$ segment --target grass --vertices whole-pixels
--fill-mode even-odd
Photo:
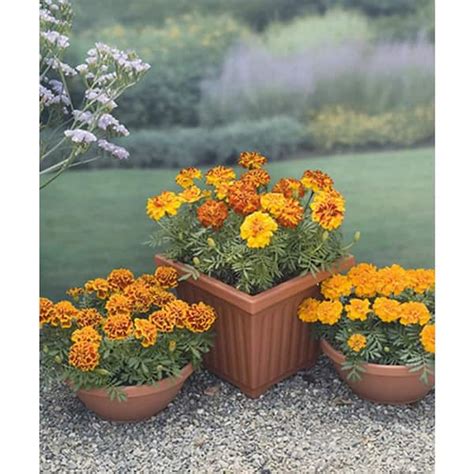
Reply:
[[[62,298],[65,290],[72,286],[80,286],[90,277],[106,275],[113,267],[129,267],[136,273],[152,271],[154,250],[142,244],[155,226],[145,215],[146,198],[170,186],[176,170],[122,170],[92,171],[79,171],[67,173],[41,192],[41,246],[40,250],[41,270],[41,295],[56,299]],[[284,176],[300,176],[304,170],[321,168],[334,178],[337,188],[346,196],[346,218],[343,229],[349,240],[355,230],[361,230],[362,237],[352,250],[359,261],[370,261],[382,266],[395,262],[412,267],[432,267],[434,263],[434,155],[432,147],[414,150],[356,154],[293,160],[273,164],[269,168],[274,180]]]

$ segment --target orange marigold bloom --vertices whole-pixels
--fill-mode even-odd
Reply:
[[[158,221],[166,215],[172,216],[176,215],[178,210],[183,202],[181,198],[174,192],[165,191],[161,193],[161,194],[148,199],[147,204],[147,215],[152,219]]]
[[[155,277],[157,281],[159,286],[164,289],[174,288],[178,286],[178,272],[173,267],[165,266],[158,266],[155,271]]]
[[[236,176],[234,170],[220,165],[210,169],[206,174],[206,184],[215,186],[222,183],[234,180]]]
[[[356,320],[365,321],[370,310],[370,302],[368,299],[364,299],[352,298],[349,303],[345,305],[346,315],[351,320]]]
[[[69,288],[66,292],[66,294],[72,298],[77,301],[80,296],[84,293],[84,290],[82,288],[76,287],[71,287],[73,288]]]
[[[189,188],[194,185],[194,180],[202,178],[202,174],[200,170],[194,167],[190,167],[181,169],[175,179],[176,183],[183,188]]]
[[[208,331],[211,327],[215,321],[217,317],[214,309],[210,306],[202,302],[196,304],[192,304],[188,311],[187,317],[185,323],[186,328],[195,333],[200,333]]]
[[[423,327],[420,333],[420,341],[422,345],[426,352],[435,353],[435,324],[428,324]]]
[[[102,278],[98,278],[87,281],[84,287],[86,292],[91,293],[95,292],[97,297],[100,299],[105,299],[109,296],[110,288],[108,282]]]
[[[425,304],[420,302],[407,302],[401,304],[400,309],[400,324],[405,325],[416,324],[423,325],[427,324],[431,316],[429,311]]]
[[[415,269],[411,270],[407,270],[408,281],[408,287],[413,289],[417,293],[423,293],[428,290],[434,288],[435,284],[435,273],[433,269]]]
[[[175,300],[176,300],[176,296],[172,293],[160,287],[151,287],[150,290],[152,295],[153,301],[153,305],[162,307],[163,306]]]
[[[126,316],[130,316],[132,308],[132,302],[129,298],[122,294],[117,293],[112,295],[106,303],[105,308],[109,316],[122,315]]]
[[[282,226],[288,228],[296,228],[303,219],[304,210],[301,204],[296,199],[290,198],[286,198],[286,204],[279,216],[277,218],[277,222]]]
[[[135,281],[148,287],[149,288],[153,288],[158,286],[159,284],[155,276],[150,274],[142,274],[142,275],[135,280]]]
[[[241,153],[239,159],[238,164],[245,168],[250,169],[259,169],[267,162],[267,158],[259,153],[254,151],[252,152],[246,151]]]
[[[193,185],[186,189],[178,195],[183,201],[188,203],[192,203],[196,202],[202,198],[203,198],[203,194],[201,190],[196,186]]]
[[[247,215],[258,210],[260,207],[260,197],[257,193],[255,188],[251,183],[242,181],[236,181],[229,190],[228,197],[229,204],[236,213],[243,215]]]
[[[379,297],[374,300],[373,306],[373,311],[378,318],[387,323],[394,322],[400,318],[401,306],[399,302],[395,300],[383,297]]]
[[[355,352],[359,352],[364,348],[365,348],[367,343],[366,341],[366,337],[359,333],[357,333],[352,335],[348,338],[347,343],[348,347]]]
[[[212,229],[217,230],[221,228],[228,216],[228,209],[225,203],[221,201],[217,201],[210,199],[203,203],[197,210],[197,214],[199,222],[205,227],[212,227]]]
[[[241,176],[241,180],[249,183],[253,186],[257,188],[261,186],[265,186],[269,184],[271,179],[270,174],[266,170],[262,169],[253,169],[248,171]]]
[[[131,318],[124,315],[108,316],[105,321],[103,326],[103,330],[108,339],[113,340],[123,340],[127,338],[132,334],[133,330],[133,323]]]
[[[71,338],[72,342],[76,343],[81,342],[89,342],[93,343],[100,344],[102,337],[94,327],[90,326],[86,326],[76,330],[72,333]]]
[[[271,192],[273,193],[265,193],[260,196],[260,203],[263,210],[267,211],[274,217],[279,217],[283,211],[284,208],[287,204],[287,200],[283,194],[279,193]]]
[[[76,324],[81,328],[88,326],[92,326],[93,327],[97,326],[102,322],[103,318],[101,314],[97,309],[93,308],[81,309],[77,315]]]
[[[135,282],[128,286],[124,291],[123,296],[129,300],[130,304],[130,309],[132,313],[143,313],[148,311],[153,301],[153,296],[148,286],[141,282]]]
[[[53,316],[54,306],[53,302],[47,298],[41,297],[40,298],[40,326],[50,323]]]
[[[107,281],[111,290],[114,291],[122,291],[129,285],[134,282],[134,274],[128,269],[122,268],[118,268],[120,269],[115,269],[110,272],[107,278]]]
[[[324,297],[328,299],[335,300],[343,296],[349,296],[352,290],[352,283],[348,277],[340,274],[337,274],[323,281],[321,285],[321,292]]]
[[[80,312],[68,301],[64,300],[59,302],[54,305],[52,312],[50,321],[51,325],[56,327],[59,326],[62,328],[70,328],[74,319],[75,319]]]
[[[275,185],[271,191],[275,193],[280,193],[284,195],[284,196],[288,198],[292,198],[296,199],[304,197],[306,191],[303,185],[299,180],[292,178],[281,178]]]
[[[174,332],[173,331],[176,325],[176,321],[175,312],[170,311],[166,310],[166,306],[159,310],[152,313],[149,317],[150,322],[154,324],[159,332],[166,333]]]
[[[314,192],[324,191],[328,191],[332,189],[334,183],[331,177],[325,173],[320,170],[308,170],[304,172],[301,182],[306,188],[310,189]]]
[[[406,289],[409,283],[409,279],[407,273],[401,266],[395,264],[390,267],[386,267],[378,271],[377,276],[377,292],[383,296],[398,295],[404,290]]]
[[[304,322],[310,323],[317,322],[318,316],[317,309],[320,303],[321,302],[313,298],[305,298],[300,304],[297,311],[298,318]]]
[[[377,270],[374,265],[366,263],[361,263],[351,268],[347,275],[355,288],[355,295],[361,297],[372,297],[376,295],[377,283]]]
[[[69,353],[69,365],[70,365],[84,372],[91,371],[95,369],[98,365],[100,360],[99,349],[99,344],[86,341],[74,343],[70,348]]]
[[[318,305],[317,310],[317,320],[323,324],[332,325],[336,324],[340,320],[343,307],[341,303],[337,300],[332,301],[323,301]]]
[[[341,225],[344,218],[345,208],[345,201],[341,194],[334,190],[321,192],[316,195],[310,206],[312,210],[312,219],[316,222],[323,228],[328,231],[336,229]]]
[[[151,322],[147,319],[138,318],[134,320],[135,329],[134,332],[135,339],[141,340],[141,345],[146,348],[154,345],[156,341],[157,337],[157,327]]]
[[[179,299],[175,299],[175,300],[165,305],[162,309],[172,315],[173,319],[174,317],[176,327],[180,329],[184,328],[186,321],[188,312],[190,308],[189,304]]]

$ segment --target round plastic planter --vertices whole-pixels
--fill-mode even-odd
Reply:
[[[429,376],[429,384],[423,383],[420,379],[420,371],[411,372],[407,366],[399,366],[381,365],[369,363],[364,363],[364,371],[362,375],[362,379],[358,381],[352,381],[347,379],[348,371],[342,370],[342,365],[345,360],[345,356],[334,348],[329,342],[321,339],[321,346],[322,350],[331,360],[339,375],[351,388],[360,397],[377,403],[390,404],[406,404],[413,403],[423,398],[434,387],[434,376]]]
[[[105,389],[78,390],[76,394],[86,407],[100,417],[106,420],[118,422],[135,422],[147,419],[161,411],[176,397],[187,378],[192,374],[193,369],[190,363],[182,369],[178,377],[169,377],[161,380],[155,384],[151,385],[146,385],[122,387],[127,396],[126,401],[110,400],[110,399]]]

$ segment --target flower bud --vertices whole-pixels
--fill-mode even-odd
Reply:
[[[388,353],[389,351],[390,353],[390,348],[387,346],[384,347],[384,352]]]
[[[354,241],[356,242],[360,240],[361,235],[360,231],[356,231],[354,235]]]
[[[215,244],[214,238],[213,240],[210,236],[207,240],[207,242],[209,246],[209,247],[214,248],[216,247],[216,242]]]
[[[96,372],[97,374],[105,376],[110,374],[110,372],[108,370],[101,368],[97,369]]]
[[[200,263],[200,259],[197,257],[193,257],[193,259],[192,260],[194,265],[199,265]]]
[[[328,231],[324,231],[324,233],[322,235],[322,241],[326,241],[329,237],[329,235]]]
[[[62,361],[62,357],[60,355],[56,355],[54,359],[56,363],[60,364]]]
[[[176,348],[176,342],[175,340],[171,340],[169,343],[168,347],[169,351],[170,352],[174,352]]]

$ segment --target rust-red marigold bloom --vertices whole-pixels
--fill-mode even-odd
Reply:
[[[57,303],[53,307],[50,321],[51,325],[56,327],[59,326],[62,328],[70,328],[74,319],[75,319],[80,312],[68,301],[64,300]]]
[[[153,297],[151,292],[149,288],[144,283],[140,282],[134,282],[125,289],[123,295],[130,303],[130,309],[132,313],[143,313],[148,311],[153,301]]]
[[[292,178],[281,178],[275,185],[271,191],[275,193],[282,193],[285,197],[290,198],[296,198],[294,199],[302,198],[305,194],[305,189],[303,185],[299,180]]]
[[[159,310],[152,313],[149,317],[149,321],[154,324],[157,328],[159,332],[166,333],[173,332],[176,324],[175,314],[171,311],[167,311],[166,306]]]
[[[345,208],[345,201],[341,194],[334,190],[329,190],[331,191],[320,192],[313,201],[310,206],[312,210],[312,219],[320,225],[323,229],[330,231],[340,227],[344,218]]]
[[[99,344],[91,342],[85,341],[74,343],[70,348],[68,360],[70,365],[80,370],[85,372],[94,370],[98,366],[100,358],[99,351]]]
[[[135,338],[141,341],[141,345],[146,348],[154,345],[156,341],[157,337],[157,327],[147,319],[136,318],[134,322],[135,327],[134,332]]]
[[[125,339],[131,335],[133,331],[133,323],[130,317],[122,315],[118,315],[114,316],[109,316],[105,321],[103,326],[103,330],[108,339],[113,340],[121,340]]]
[[[54,305],[52,301],[47,298],[41,297],[40,298],[40,326],[43,326],[45,324],[50,323],[53,315]]]
[[[134,274],[130,270],[122,268],[118,268],[120,269],[115,269],[111,271],[107,278],[107,281],[111,290],[114,291],[122,291],[129,285],[134,282]]]
[[[172,267],[166,266],[158,266],[155,272],[155,277],[157,281],[158,285],[164,289],[174,288],[178,286],[178,274],[177,270]]]
[[[228,209],[225,203],[221,201],[217,201],[210,199],[203,203],[197,210],[197,217],[201,224],[205,227],[210,227],[216,230],[220,229],[224,223],[228,216]]]
[[[93,308],[88,308],[80,311],[77,316],[76,323],[79,328],[82,328],[88,326],[96,327],[102,322],[103,318],[97,309]]]
[[[217,316],[214,309],[210,306],[201,302],[196,304],[192,304],[188,312],[185,324],[187,329],[193,332],[198,333],[205,332],[209,330],[215,321]]]
[[[260,207],[260,196],[257,194],[256,189],[251,183],[243,181],[236,181],[230,189],[228,195],[229,204],[236,213],[243,215],[247,215],[257,211]]]
[[[270,174],[266,170],[262,169],[253,169],[248,171],[241,176],[241,181],[249,183],[256,188],[263,186],[268,185],[271,179]]]
[[[128,298],[122,294],[116,294],[112,295],[106,303],[105,308],[109,316],[121,315],[130,316],[132,308],[132,301]]]
[[[303,219],[304,209],[302,205],[296,199],[290,198],[286,198],[286,207],[282,208],[281,212],[276,219],[279,224],[284,227],[291,228],[296,228]]]
[[[167,304],[163,308],[163,310],[170,314],[173,319],[174,317],[176,327],[181,329],[185,327],[188,312],[190,308],[190,305],[184,301],[180,300],[181,299],[177,299]]]
[[[160,287],[151,287],[150,290],[152,295],[153,301],[152,305],[159,306],[163,306],[175,300],[176,300],[176,296],[172,293]]]
[[[246,151],[241,153],[239,159],[238,164],[245,168],[250,169],[259,169],[267,162],[267,158],[259,153],[254,151]]]
[[[308,170],[304,172],[301,182],[305,187],[310,189],[314,192],[324,191],[328,191],[332,189],[334,183],[331,177],[322,171],[320,170]]]

